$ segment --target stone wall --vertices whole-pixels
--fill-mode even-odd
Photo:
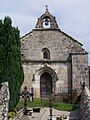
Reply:
[[[40,77],[42,73],[47,72],[51,75],[54,82],[56,80],[55,84],[52,84],[52,86],[56,87],[55,90],[55,92],[56,94],[61,93],[71,93],[73,89],[74,90],[78,89],[80,85],[80,81],[82,83],[84,80],[88,86],[89,77],[88,74],[88,63],[87,54],[85,50],[84,48],[83,50],[82,44],[75,40],[71,37],[60,30],[52,29],[34,29],[28,34],[27,34],[21,38],[21,46],[22,58],[24,73],[25,79],[24,77],[24,82],[22,88],[26,85],[28,88],[29,91],[33,86],[36,90],[34,91],[36,91],[35,96],[39,96],[40,92]],[[50,59],[45,59],[43,56],[43,51],[41,51],[45,48],[46,48],[49,50],[50,54]],[[50,70],[46,72],[47,68],[48,67],[54,71],[52,74]],[[69,62],[69,58],[70,54],[73,54],[71,59]],[[54,75],[53,73],[56,73],[56,77],[57,78],[53,77]],[[45,71],[45,66],[47,65],[46,69]],[[34,77],[35,81],[33,81],[33,79]],[[42,72],[41,70],[42,68]]]
[[[80,110],[81,120],[90,120],[90,92],[88,88],[86,87],[85,87],[81,94],[80,108]]]
[[[81,83],[85,82],[85,84],[89,89],[89,76],[88,72],[89,74],[88,63],[88,57],[87,53],[83,54],[85,53],[81,54],[72,54],[72,69],[71,67],[72,71],[72,90],[77,90],[77,93],[80,94],[81,90],[80,92],[81,85],[79,84],[83,84]]]
[[[34,60],[39,61],[44,60],[43,58],[42,49],[47,47],[50,52],[50,61],[66,61],[70,53],[72,52],[77,53],[84,52],[86,51],[82,48],[82,44],[80,44],[80,43],[69,36],[62,32],[57,30],[42,30],[34,29],[31,33],[26,35],[27,36],[22,37],[21,42],[21,50],[23,54],[23,58],[27,60]]]
[[[0,91],[0,120],[8,120],[8,109],[9,99],[10,95],[9,97],[9,92],[8,83],[6,82],[2,84]]]
[[[26,85],[29,91],[31,90],[31,87],[33,87],[36,92],[38,92],[38,91],[40,92],[40,81],[40,77],[43,72],[48,72],[52,75],[52,79],[55,84],[54,83],[55,87],[55,92],[56,94],[61,93],[68,93],[68,83],[67,68],[68,66],[66,62],[66,64],[64,63],[58,63],[56,64],[55,62],[48,64],[50,63],[46,63],[44,64],[41,62],[37,63],[39,62],[32,62],[28,63],[24,63],[23,66],[24,74],[25,78],[24,76],[24,81],[21,89],[23,89],[25,85]],[[35,93],[35,95],[37,94],[41,94],[40,93]],[[33,79],[34,76],[34,81]]]

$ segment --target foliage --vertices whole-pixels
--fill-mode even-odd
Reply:
[[[14,112],[9,112],[8,115],[8,119],[12,119],[11,118],[13,119],[16,115],[17,114],[13,111]]]
[[[9,82],[10,99],[9,105],[9,109],[11,112],[18,102],[19,98],[19,94],[21,86],[23,82],[23,70],[21,62],[21,58],[20,47],[21,46],[20,43],[20,34],[18,28],[12,27],[12,23],[11,18],[7,16],[8,17],[5,17],[3,21],[1,19],[0,22],[0,83],[7,81]]]
[[[60,110],[67,111],[71,111],[76,109],[77,108],[76,105],[68,103],[67,103],[53,102],[53,108]],[[30,107],[50,107],[49,99],[45,99],[41,101],[41,99],[37,98],[39,99],[35,99],[33,102],[27,101],[27,106]],[[23,108],[24,106],[23,107],[24,101],[22,100],[20,100],[17,105],[16,108],[17,109],[18,107],[19,110]]]

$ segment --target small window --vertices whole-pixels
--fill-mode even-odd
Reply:
[[[43,59],[50,59],[50,52],[47,48],[43,48],[45,49],[42,49],[43,55]]]

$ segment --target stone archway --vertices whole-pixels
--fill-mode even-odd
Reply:
[[[40,79],[40,94],[41,98],[45,98],[49,97],[52,92],[52,76],[49,74],[51,73],[45,72],[41,74]]]
[[[50,93],[50,92],[55,93],[56,87],[56,82],[58,79],[56,72],[51,68],[46,66],[41,68],[35,73],[34,77],[35,81],[33,81],[34,95],[36,97],[40,98],[42,94],[42,92],[46,93],[44,94],[42,95],[45,95],[46,98]],[[45,87],[46,91],[46,92],[42,90],[42,86]],[[48,90],[50,86],[50,90],[48,93],[47,90],[48,92],[47,88]],[[44,78],[45,75],[45,79],[42,83],[42,81]],[[47,82],[45,83],[46,79],[47,79]],[[48,85],[49,82],[49,87]],[[44,82],[45,84],[44,86]]]

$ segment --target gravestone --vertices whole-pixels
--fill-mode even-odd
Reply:
[[[6,83],[2,83],[0,90],[0,120],[8,120],[8,107],[10,95],[9,96],[9,91],[8,82],[4,82]]]

